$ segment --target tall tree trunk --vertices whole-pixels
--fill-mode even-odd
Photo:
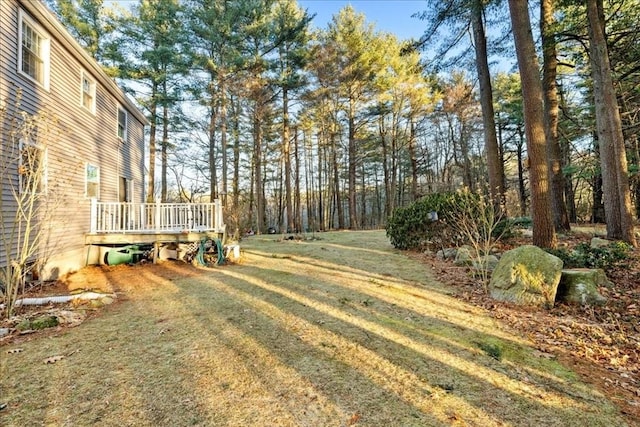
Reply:
[[[234,120],[233,125],[233,138],[234,136],[233,145],[233,168],[232,191],[233,195],[232,202],[234,209],[239,209],[240,183],[240,144],[241,140],[240,133],[240,101],[239,100],[234,104],[233,111]],[[239,228],[241,224],[237,224]]]
[[[335,207],[337,211],[338,229],[345,229],[345,222],[344,211],[341,198],[340,185],[340,180],[338,159],[337,150],[337,144],[336,140],[337,136],[335,132],[331,133],[332,156],[333,178]]]
[[[399,180],[398,173],[398,166],[399,156],[397,148],[397,136],[396,131],[392,125],[392,127],[389,132],[391,138],[390,156],[389,156],[391,164],[390,171],[390,176],[391,182],[390,186],[391,190],[390,197],[391,202],[390,209],[390,213],[394,211],[396,206],[400,205],[399,204],[401,193],[399,190],[398,185]]]
[[[520,215],[524,217],[527,215],[527,198],[525,181],[524,174],[525,174],[524,169],[524,145],[523,136],[521,131],[518,131],[519,140],[517,144],[517,153],[518,179],[518,189],[520,209]]]
[[[165,105],[162,106],[163,112],[163,127],[161,149],[161,202],[166,204],[167,200],[167,178],[168,156],[168,144],[169,146],[168,136],[169,120],[168,107],[165,101]],[[166,93],[166,82],[165,84],[165,95]]]
[[[529,178],[531,193],[531,207],[533,227],[533,244],[545,248],[553,248],[557,245],[549,197],[548,165],[546,155],[546,144],[544,128],[544,119],[542,86],[539,75],[538,64],[528,11],[528,1],[520,0],[509,0],[509,6],[513,31],[522,86],[525,129],[529,159]]]
[[[416,149],[416,130],[415,119],[412,111],[410,115],[409,120],[410,131],[408,148],[410,160],[411,174],[411,202],[418,200],[418,165]]]
[[[312,150],[309,136],[307,132],[303,130],[303,147],[304,159],[305,181],[305,194],[307,225],[306,230],[316,231],[316,213],[315,215],[316,199],[314,193],[314,187],[313,157]]]
[[[302,216],[300,177],[300,163],[298,139],[298,131],[297,127],[294,127],[293,149],[295,174],[294,175],[294,184],[293,205],[294,219],[293,223],[294,231],[299,233],[303,231],[302,222],[301,220]]]
[[[366,188],[366,182],[365,177],[366,175],[364,162],[362,162],[360,166],[361,166],[361,194],[360,217],[360,227],[366,230],[367,218],[367,214],[366,195],[367,193]]]
[[[157,89],[157,84],[154,82],[152,86],[152,100],[149,108],[151,117],[150,124],[149,149],[149,172],[147,184],[148,188],[148,193],[146,199],[147,203],[153,203],[155,200],[155,173],[156,151],[157,118],[157,103],[156,99]]]
[[[214,202],[217,198],[217,167],[216,162],[217,158],[216,145],[216,130],[217,110],[212,97],[212,104],[209,111],[209,123],[208,128],[209,136],[208,158],[210,177],[210,202]]]
[[[553,15],[555,8],[555,0],[541,0],[541,13],[540,26],[542,38],[543,54],[543,86],[545,121],[545,134],[547,142],[547,155],[549,163],[550,185],[550,194],[554,225],[557,231],[570,231],[570,225],[564,195],[565,186],[564,184],[562,151],[559,143],[558,130],[559,104],[556,77],[558,64],[556,48],[556,39],[553,27],[555,20]]]
[[[323,181],[323,152],[321,144],[322,139],[320,132],[317,136],[317,140],[318,144],[317,148],[318,156],[318,188],[318,231],[325,231],[325,220],[323,198],[323,190],[324,186]]]
[[[255,180],[256,219],[256,232],[260,234],[264,233],[266,230],[265,226],[266,214],[264,195],[264,187],[262,175],[262,126],[259,109],[261,108],[257,100],[254,107],[253,129],[254,143],[254,155]]]
[[[349,215],[349,228],[353,230],[359,229],[356,205],[356,169],[357,165],[356,158],[355,123],[355,101],[351,98],[349,101],[348,128],[348,193]]]
[[[291,168],[291,160],[290,137],[288,103],[288,90],[285,85],[282,89],[282,109],[283,119],[282,138],[282,151],[285,180],[284,184],[286,215],[286,232],[293,232],[294,228],[294,217],[292,201]]]
[[[208,155],[210,182],[210,202],[214,202],[218,196],[217,158],[216,137],[216,130],[218,114],[217,103],[217,96],[215,88],[216,78],[216,73],[210,70],[209,79],[209,83],[208,87],[210,99],[209,112],[208,137],[209,138]]]
[[[379,122],[379,131],[382,148],[382,162],[384,179],[385,193],[385,207],[384,211],[385,216],[389,216],[392,214],[393,206],[393,200],[394,196],[392,188],[391,175],[389,163],[389,149],[387,140],[387,136],[384,125],[384,115],[380,115]]]
[[[481,108],[483,117],[485,150],[487,158],[487,164],[489,183],[489,190],[496,214],[501,216],[504,194],[503,177],[503,165],[500,158],[497,138],[490,73],[488,61],[483,15],[483,0],[475,0],[472,10],[472,24],[475,46],[476,65],[479,83]]]
[[[603,201],[603,178],[601,173],[596,173],[593,178],[593,188],[592,192],[593,198],[593,202],[591,219],[591,223],[602,223],[606,222],[605,207]]]
[[[227,119],[227,99],[225,75],[221,73],[220,78],[220,85],[219,89],[220,95],[220,124],[221,146],[222,163],[221,188],[221,197],[223,206],[226,206],[226,200],[228,191],[227,182],[227,171],[228,167],[227,162]]]
[[[635,246],[636,244],[632,214],[626,155],[620,115],[613,83],[606,38],[604,28],[604,14],[602,0],[587,0],[587,14],[589,22],[590,53],[594,90],[596,123],[600,148],[605,212],[608,238],[623,240]]]

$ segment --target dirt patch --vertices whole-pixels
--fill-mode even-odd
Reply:
[[[107,276],[107,272],[115,267],[90,266],[69,274],[56,281],[37,283],[29,283],[22,298],[37,298],[79,295],[86,292],[101,294],[105,295],[104,299],[98,298],[90,300],[73,299],[67,302],[50,303],[38,305],[24,305],[16,309],[15,315],[10,319],[0,319],[0,328],[8,329],[8,334],[0,337],[0,344],[16,343],[61,332],[67,328],[77,326],[87,319],[96,315],[100,308],[115,301],[115,290]],[[56,319],[54,327],[46,328],[32,327],[34,323],[44,318],[51,318]]]

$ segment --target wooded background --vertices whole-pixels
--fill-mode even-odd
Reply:
[[[325,28],[311,28],[311,16],[293,0],[139,0],[126,9],[109,0],[45,0],[67,28],[106,71],[128,90],[150,119],[148,200],[168,202],[199,201],[220,198],[225,202],[226,221],[231,232],[296,232],[336,229],[382,228],[391,212],[425,194],[467,188],[486,194],[509,216],[532,216],[535,244],[552,247],[557,233],[580,221],[607,222],[607,235],[634,243],[633,218],[640,216],[639,144],[640,62],[640,0],[544,0],[540,1],[458,0],[427,0],[423,2],[424,35],[418,40],[399,40],[393,35],[379,31],[349,5],[340,11]]]

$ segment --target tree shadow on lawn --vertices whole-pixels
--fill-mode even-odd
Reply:
[[[337,405],[348,402],[345,406],[362,414],[373,414],[383,407],[396,406],[398,399],[414,408],[408,412],[402,404],[389,413],[386,422],[392,423],[400,417],[416,417],[416,409],[425,424],[449,423],[455,418],[488,426],[506,422],[521,425],[608,425],[619,421],[602,397],[586,390],[584,385],[572,383],[568,375],[561,377],[546,373],[550,370],[562,371],[561,367],[549,362],[532,363],[533,357],[529,355],[526,361],[519,358],[529,350],[486,333],[465,330],[465,326],[426,315],[427,310],[418,312],[353,289],[342,289],[336,284],[323,284],[321,290],[314,293],[304,288],[317,286],[305,276],[293,276],[281,281],[282,272],[258,267],[241,266],[210,273],[206,278],[181,282],[182,300],[199,308],[198,312],[205,313],[222,296],[237,307],[227,320],[264,350],[280,359],[281,363],[296,370]],[[506,349],[502,363],[481,353],[475,343],[487,342]],[[371,306],[348,304],[342,299],[345,292],[355,301],[369,301]],[[370,424],[386,420],[378,415]],[[202,294],[202,288],[211,288],[211,294]],[[202,318],[202,327],[207,329],[207,320]],[[420,319],[420,325],[408,319]],[[230,341],[226,344],[233,347],[238,344]],[[193,299],[194,291],[201,296]],[[362,422],[367,423],[367,417],[363,415]]]
[[[8,403],[8,408],[0,413],[0,425],[11,426],[38,425],[134,425],[138,426],[183,425],[197,409],[197,396],[192,388],[179,377],[176,361],[180,350],[158,335],[160,318],[149,313],[146,309],[149,304],[134,300],[119,302],[104,309],[103,313],[72,329],[53,331],[29,341],[20,343],[21,352],[14,355],[1,355],[0,394]],[[46,363],[52,356],[61,357],[54,361]]]

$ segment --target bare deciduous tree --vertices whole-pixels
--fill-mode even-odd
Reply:
[[[33,115],[20,110],[20,91],[16,102],[10,105],[0,102],[0,126],[2,141],[0,156],[0,185],[3,195],[0,199],[0,282],[4,304],[0,305],[3,317],[11,317],[15,309],[15,302],[24,291],[27,275],[34,273],[40,275],[55,246],[53,238],[54,214],[58,200],[55,183],[49,183],[47,179],[47,149],[61,137],[60,129],[56,117],[46,112]]]

